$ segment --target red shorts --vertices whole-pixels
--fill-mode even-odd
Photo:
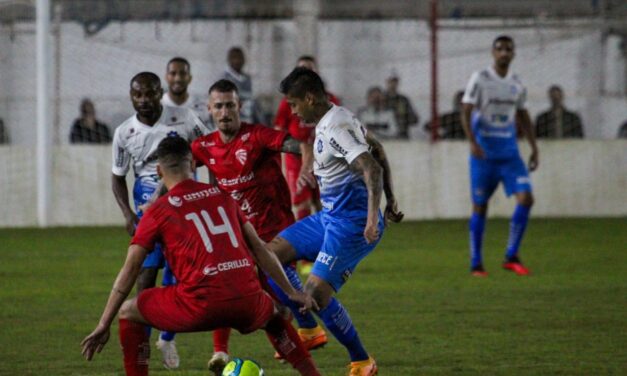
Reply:
[[[297,183],[302,164],[300,155],[285,154],[286,179],[288,184],[291,195],[291,199],[292,205],[298,205],[312,199],[318,195],[318,188],[314,189],[308,186],[303,187],[300,192],[297,193]]]
[[[162,331],[183,332],[209,331],[219,328],[228,327],[233,328],[244,334],[249,333],[263,327],[272,316],[274,311],[274,303],[267,293],[261,290],[253,295],[227,301],[218,301],[207,304],[207,300],[198,300],[181,295],[177,290],[176,286],[169,286],[146,289],[142,291],[137,298],[138,309],[147,322],[152,326]]]

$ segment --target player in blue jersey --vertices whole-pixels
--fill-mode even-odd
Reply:
[[[511,220],[509,240],[507,245],[503,267],[520,275],[527,275],[531,272],[521,263],[518,252],[528,221],[531,208],[534,202],[531,183],[527,169],[519,153],[516,136],[516,124],[522,129],[531,147],[531,153],[528,164],[529,171],[534,171],[538,166],[538,151],[529,114],[525,107],[526,90],[517,76],[508,69],[514,56],[514,40],[508,36],[499,36],[494,41],[492,47],[493,65],[473,74],[468,84],[463,98],[462,125],[470,142],[470,176],[473,210],[469,225],[470,233],[471,267],[471,275],[483,277],[487,276],[482,260],[482,242],[489,200],[499,183],[503,183],[507,195],[515,195],[517,204]]]
[[[321,309],[318,314],[328,329],[348,350],[351,360],[349,375],[377,375],[377,366],[363,346],[347,312],[333,295],[338,291],[353,273],[358,263],[373,250],[383,234],[384,219],[379,209],[382,192],[386,195],[386,218],[398,223],[404,215],[398,211],[392,188],[390,170],[382,145],[369,135],[354,114],[342,107],[329,102],[322,80],[314,71],[304,68],[296,68],[281,83],[281,89],[292,111],[306,124],[316,124],[313,148],[314,154],[314,173],[320,187],[323,210],[292,225],[283,231],[271,242],[270,247],[284,264],[299,260],[313,261],[314,265],[305,285],[305,292],[312,295]]]

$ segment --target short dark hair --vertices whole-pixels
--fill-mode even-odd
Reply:
[[[381,87],[377,86],[373,86],[373,87],[368,88],[367,93],[368,96],[374,92],[384,93]]]
[[[512,44],[513,47],[514,45],[514,41],[512,37],[508,35],[501,35],[497,37],[496,37],[493,42],[492,45],[493,48],[495,48],[497,43],[500,42],[508,42]]]
[[[163,139],[158,145],[156,152],[159,164],[164,168],[173,169],[181,168],[183,162],[191,157],[191,149],[189,143],[183,138],[179,136],[171,136]]]
[[[134,81],[148,81],[160,87],[161,87],[161,83],[160,79],[158,75],[152,72],[145,71],[143,72],[138,73],[131,79],[130,84],[131,88]]]
[[[298,98],[304,98],[307,93],[310,93],[317,97],[326,96],[326,90],[323,81],[317,73],[304,67],[297,67],[286,77],[281,81],[279,89],[280,92],[285,95],[289,95]]]
[[[214,91],[216,91],[220,93],[226,93],[234,91],[235,93],[239,94],[239,92],[237,86],[231,81],[227,79],[221,79],[212,84],[208,91],[209,95]]]
[[[563,90],[560,85],[554,84],[550,86],[548,91],[550,92],[553,91],[558,91],[563,93]]]
[[[244,55],[244,52],[242,48],[238,46],[234,46],[230,48],[227,53],[227,56],[229,56],[235,53],[241,54]]]
[[[301,55],[297,60],[297,62],[304,61],[308,61],[313,63],[316,64],[316,60],[313,56],[309,55]]]
[[[191,66],[188,60],[182,57],[178,56],[176,57],[174,57],[168,61],[166,67],[169,67],[170,64],[175,63],[181,63],[186,65],[188,70],[191,70]]]

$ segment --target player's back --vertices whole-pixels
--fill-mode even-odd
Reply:
[[[200,300],[222,301],[250,295],[258,292],[260,288],[252,258],[243,237],[242,226],[246,221],[236,203],[227,195],[214,186],[194,181],[190,179],[177,184],[165,195],[155,202],[145,214],[140,226],[154,226],[160,234],[160,239],[164,246],[164,254],[175,276],[183,294],[189,294]]]

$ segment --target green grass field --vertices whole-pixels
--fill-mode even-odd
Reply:
[[[366,346],[379,362],[381,375],[627,375],[627,219],[533,219],[523,245],[522,258],[533,271],[532,277],[520,277],[499,269],[508,229],[508,221],[492,220],[488,222],[484,257],[489,279],[478,279],[470,276],[467,269],[467,234],[465,221],[409,222],[389,228],[380,246],[361,265],[339,296],[344,305],[348,308]],[[46,230],[0,230],[0,375],[122,375],[121,353],[117,336],[117,323],[108,346],[91,364],[81,359],[79,342],[96,324],[116,274],[124,258],[128,239],[122,228],[58,228]],[[153,344],[152,375],[207,375],[205,365],[211,352],[211,335],[207,333],[179,334],[177,341],[181,358],[181,371],[164,371]],[[289,367],[272,360],[273,351],[262,332],[247,336],[233,335],[231,349],[232,355],[254,358],[260,362],[270,376],[295,374]],[[333,338],[327,347],[312,354],[324,375],[346,375],[347,354]]]

